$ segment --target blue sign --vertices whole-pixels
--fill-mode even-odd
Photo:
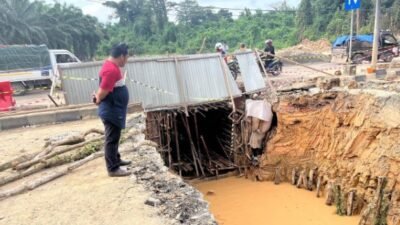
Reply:
[[[354,9],[359,9],[361,5],[361,0],[345,0],[345,10],[347,11],[356,10]]]

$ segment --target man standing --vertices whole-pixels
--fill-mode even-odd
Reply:
[[[121,166],[128,165],[132,162],[121,160],[118,150],[121,134],[121,130],[125,128],[127,110],[127,106],[129,101],[129,95],[127,87],[125,85],[125,80],[121,72],[120,67],[124,67],[127,62],[128,56],[128,46],[123,43],[112,46],[111,55],[104,63],[99,73],[100,85],[98,90],[93,99],[94,103],[99,106],[98,113],[105,127],[105,158],[108,174],[109,176],[114,177],[127,176],[131,175],[129,171],[120,167]]]

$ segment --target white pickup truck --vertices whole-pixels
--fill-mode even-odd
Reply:
[[[6,81],[10,81],[13,87],[15,94],[21,94],[30,89],[43,86],[47,87],[56,85],[59,81],[59,77],[58,65],[63,64],[81,63],[81,61],[73,54],[67,50],[49,50],[45,45],[35,46],[29,45],[27,46],[0,46],[0,82]]]

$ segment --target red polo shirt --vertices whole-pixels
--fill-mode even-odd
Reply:
[[[108,60],[106,60],[101,69],[99,75],[101,79],[100,88],[106,90],[110,92],[112,92],[117,81],[121,80],[122,79],[122,75],[120,69],[117,65],[112,62]]]

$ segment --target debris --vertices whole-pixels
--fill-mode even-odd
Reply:
[[[157,207],[161,204],[161,201],[158,199],[156,199],[151,197],[149,198],[145,201],[145,204],[150,206]]]

